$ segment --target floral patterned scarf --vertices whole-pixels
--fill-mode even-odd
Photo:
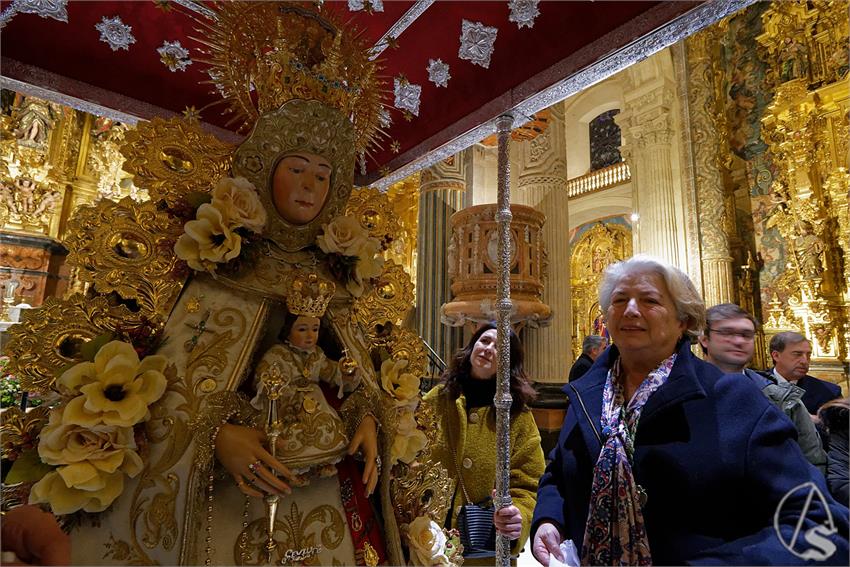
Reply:
[[[589,510],[583,546],[582,565],[651,565],[652,561],[641,506],[642,489],[636,483],[632,470],[634,447],[634,438],[641,413],[646,402],[655,391],[666,382],[676,358],[675,353],[667,359],[643,381],[628,404],[624,404],[624,392],[620,377],[621,373],[620,360],[616,360],[607,377],[603,393],[601,422],[603,437],[603,446],[594,469]]]

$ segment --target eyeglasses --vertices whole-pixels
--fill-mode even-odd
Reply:
[[[755,331],[740,331],[729,329],[713,329],[709,328],[708,331],[715,334],[725,338],[730,339],[735,337],[739,337],[745,340],[752,340],[755,335]]]

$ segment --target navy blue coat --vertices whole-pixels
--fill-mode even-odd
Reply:
[[[798,552],[812,547],[803,536],[817,537],[808,530],[826,522],[830,513],[838,533],[827,538],[836,549],[829,558],[816,564],[848,564],[848,510],[830,497],[822,475],[806,461],[796,442],[795,426],[752,383],[737,374],[725,375],[714,366],[697,359],[684,341],[667,382],[650,397],[642,412],[635,439],[634,475],[649,495],[643,511],[654,564],[718,564],[751,565],[805,563],[783,546],[774,528],[774,515],[785,494],[792,492],[782,506],[779,521],[785,542],[791,540],[806,499],[807,490],[791,490],[811,481],[825,498],[826,504],[815,498],[793,547]],[[564,388],[570,402],[557,444],[550,455],[551,460],[539,484],[531,535],[544,520],[553,523],[581,549],[588,511],[592,474],[601,446],[578,400],[577,393],[599,431],[603,388],[609,367],[619,354],[614,345],[605,351],[581,380]]]
[[[797,381],[796,385],[806,391],[802,397],[802,401],[810,413],[814,415],[823,404],[841,396],[841,388],[836,384],[807,375]]]

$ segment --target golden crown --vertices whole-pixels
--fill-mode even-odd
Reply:
[[[340,25],[310,2],[224,2],[215,5],[216,18],[210,22],[200,21],[205,38],[197,40],[207,46],[202,51],[208,58],[199,60],[209,65],[208,74],[234,116],[229,123],[243,122],[240,129],[253,126],[260,114],[273,110],[292,99],[318,100],[350,117],[355,129],[355,142],[358,150],[371,147],[381,134],[380,125],[383,91],[382,82],[377,76],[378,65],[370,59],[371,50],[364,37]]]
[[[323,316],[335,292],[335,283],[320,278],[314,273],[300,274],[293,279],[290,290],[286,297],[286,302],[289,312],[297,316],[315,317],[319,318]]]

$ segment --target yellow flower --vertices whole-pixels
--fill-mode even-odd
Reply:
[[[220,210],[206,202],[197,209],[196,220],[187,222],[184,227],[184,234],[180,236],[174,248],[176,255],[187,262],[190,267],[196,270],[214,271],[215,264],[230,261],[241,253],[241,237],[229,227]]]
[[[89,427],[63,423],[64,408],[51,410],[49,423],[40,431],[38,451],[44,463],[51,465],[70,465],[67,475],[87,477],[91,476],[89,467],[107,473],[112,473],[119,470],[134,477],[144,465],[136,450],[133,428],[104,425]]]
[[[59,515],[69,514],[81,510],[92,513],[101,512],[111,505],[114,500],[120,495],[124,487],[124,476],[123,472],[107,473],[95,469],[84,471],[78,469],[67,472],[68,467],[61,467],[55,471],[51,471],[32,487],[29,502],[33,504],[48,503],[54,514]],[[70,482],[78,484],[71,487],[65,477],[70,477]]]
[[[255,186],[243,177],[232,178],[226,177],[219,180],[212,192],[212,200],[211,205],[219,210],[230,226],[235,227],[243,226],[256,233],[261,233],[267,223],[267,214],[256,192]]]
[[[330,223],[323,226],[323,233],[317,237],[317,242],[322,251],[329,254],[335,253],[347,256],[362,257],[362,249],[369,239],[368,231],[361,226],[357,220],[350,216],[345,215],[334,218]]]
[[[381,384],[385,391],[390,394],[397,400],[401,402],[413,399],[418,395],[419,389],[420,379],[412,373],[402,373],[402,370],[408,367],[408,361],[403,359],[396,361],[389,359],[382,363],[381,368]]]
[[[63,424],[73,424],[89,427],[103,424],[130,427],[146,419],[149,415],[148,406],[159,399],[166,389],[167,381],[163,373],[167,362],[166,357],[158,355],[147,356],[140,362],[137,354],[130,344],[120,341],[112,341],[103,346],[96,355],[93,363],[79,363],[64,373],[58,380],[59,384],[70,391],[81,393],[65,406],[62,420]]]
[[[413,409],[409,406],[397,408],[398,425],[391,449],[391,459],[393,464],[397,461],[401,461],[405,463],[410,464],[427,444],[427,439],[424,433],[418,429],[414,417]]]
[[[425,516],[419,516],[409,524],[407,533],[408,537],[411,560],[414,565],[430,567],[436,565],[449,565],[450,561],[446,555],[446,548],[447,538],[441,527],[429,518]]]

